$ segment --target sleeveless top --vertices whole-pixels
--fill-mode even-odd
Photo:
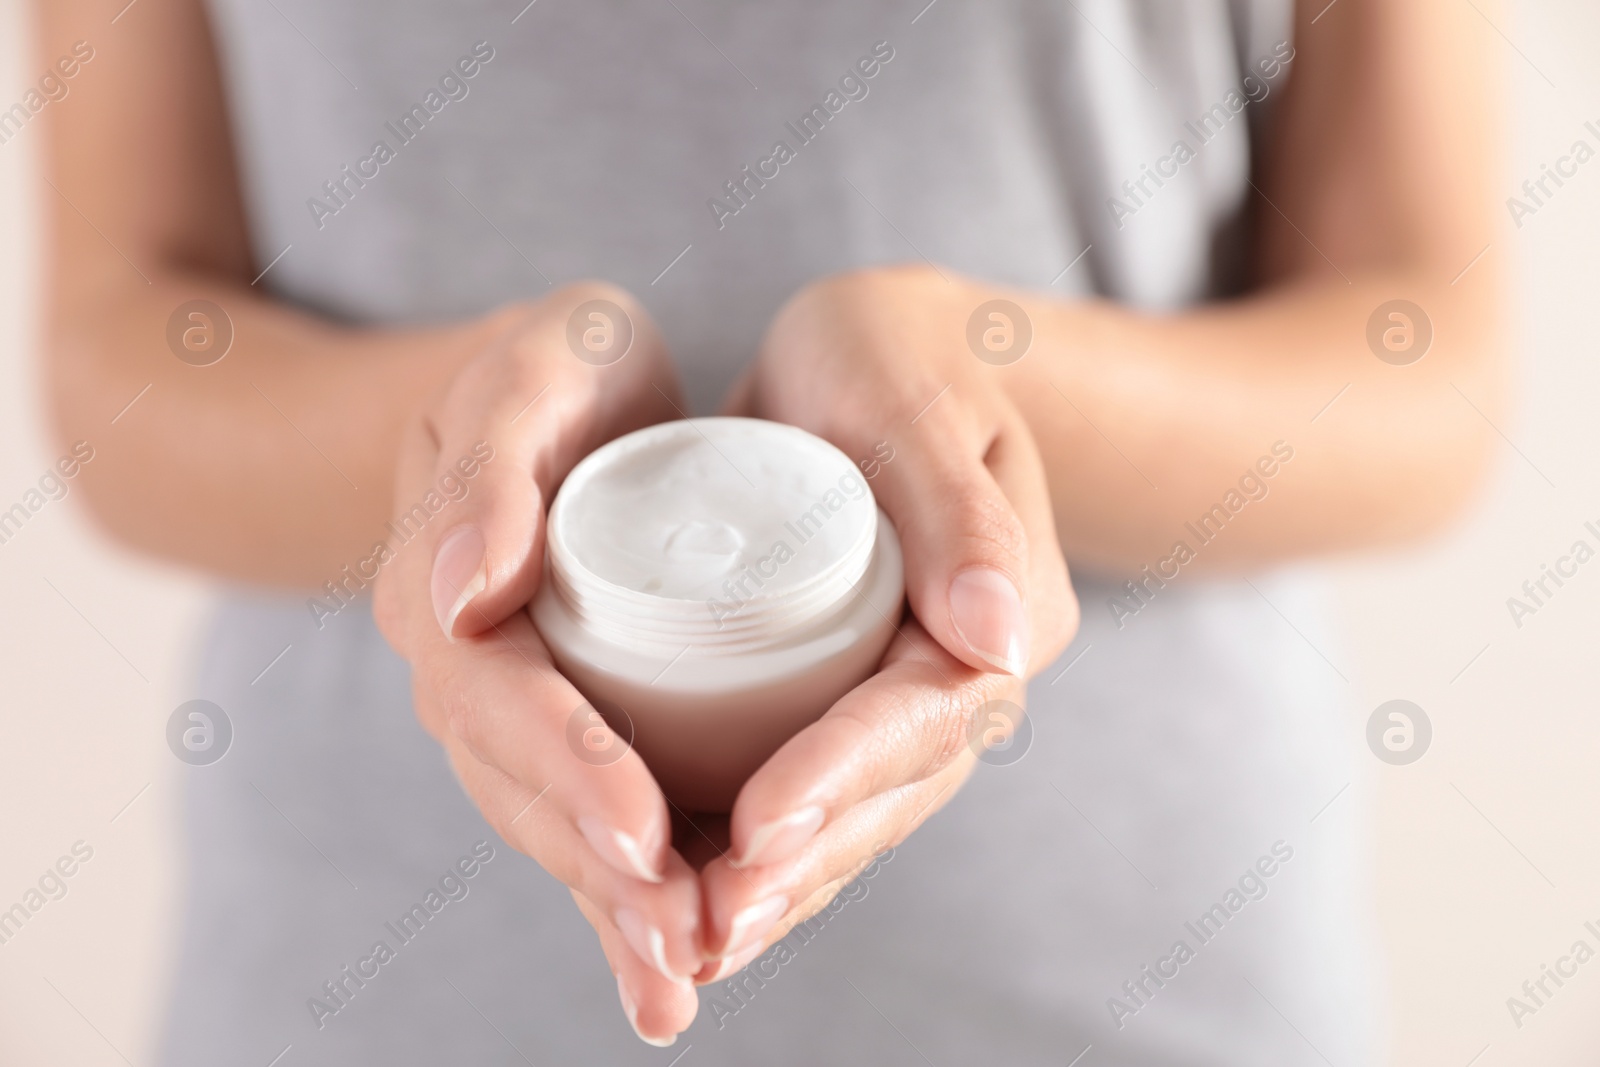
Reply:
[[[1125,576],[1076,575],[1085,621],[1074,645],[1030,686],[1027,750],[981,764],[965,788],[901,847],[879,858],[821,915],[735,979],[701,990],[701,1015],[671,1051],[646,1047],[630,1032],[597,941],[558,882],[495,838],[410,712],[408,673],[361,607],[316,624],[303,599],[236,590],[224,596],[205,638],[193,695],[217,702],[233,721],[232,747],[219,763],[185,768],[187,883],[160,1063],[389,1064],[727,1064],[1182,1064],[1251,1067],[1372,1062],[1376,1040],[1362,795],[1337,653],[1314,580],[1279,573],[1245,583],[1172,580],[1134,615],[1108,607]],[[697,412],[711,412],[784,298],[809,280],[839,270],[925,258],[972,275],[1070,298],[1095,294],[1158,312],[1237,292],[1250,212],[1250,151],[1294,67],[1289,0],[847,0],[735,5],[702,0],[459,0],[455,3],[211,0],[256,260],[277,299],[348,324],[446,322],[580,278],[607,278],[638,294],[662,328]]]

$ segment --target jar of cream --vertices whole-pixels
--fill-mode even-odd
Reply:
[[[565,479],[548,513],[546,576],[529,610],[559,669],[638,751],[668,797],[686,811],[727,812],[744,781],[782,744],[874,671],[898,626],[903,606],[903,564],[897,535],[854,463],[833,445],[798,428],[751,418],[702,418],[659,424],[614,440],[582,460]]]

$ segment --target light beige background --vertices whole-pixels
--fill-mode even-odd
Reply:
[[[1404,696],[1427,709],[1436,730],[1432,751],[1412,767],[1370,766],[1377,789],[1378,907],[1386,937],[1393,1064],[1414,1067],[1595,1062],[1600,1052],[1600,960],[1592,962],[1519,1030],[1505,1003],[1600,917],[1600,562],[1587,567],[1519,630],[1513,627],[1504,602],[1600,518],[1595,309],[1600,290],[1600,160],[1594,161],[1518,231],[1508,223],[1478,267],[1510,270],[1520,298],[1517,340],[1525,381],[1519,416],[1506,422],[1498,472],[1478,511],[1447,541],[1414,554],[1339,562],[1334,569],[1344,616],[1351,731],[1383,700]],[[148,1064],[173,927],[177,764],[163,744],[164,719],[182,699],[185,662],[204,605],[205,587],[180,573],[130,558],[91,534],[71,497],[40,512],[0,554],[0,910],[7,907],[80,838],[95,849],[63,899],[49,904],[0,953],[0,1064]],[[1513,81],[1513,138],[1505,165],[1506,195],[1581,137],[1600,145],[1581,125],[1600,120],[1600,12],[1590,0],[1539,0],[1481,27],[1503,50]],[[43,431],[36,362],[38,205],[54,192],[34,179],[37,129],[0,146],[0,510],[17,501],[57,455]],[[0,0],[0,101],[12,102],[36,76],[18,0]],[[103,447],[114,447],[116,428],[107,424]]]

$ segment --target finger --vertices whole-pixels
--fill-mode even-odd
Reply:
[[[439,740],[459,739],[476,758],[535,790],[548,787],[555,807],[566,812],[597,853],[620,872],[648,881],[659,881],[669,848],[670,826],[665,799],[641,758],[551,665],[546,650],[525,611],[496,626],[489,634],[452,643],[436,631],[430,637],[431,645],[412,655],[419,716]]]
[[[593,710],[556,669],[525,612],[494,625],[487,635],[453,642],[445,637],[417,596],[427,562],[403,545],[378,584],[374,611],[385,637],[412,662],[416,711],[425,728],[441,743],[461,742],[478,761],[535,790],[549,787],[600,856],[622,873],[649,881],[658,880],[669,846],[670,828],[660,791],[640,759],[603,723],[581,718]],[[396,482],[404,490],[425,481],[440,452],[429,428],[420,424],[404,437]],[[581,731],[598,732],[607,744],[583,746],[584,761],[569,744],[575,718]]]
[[[673,386],[659,336],[645,311],[625,291],[595,282],[566,287],[515,315],[486,355],[463,368],[433,423],[440,447],[431,496],[402,502],[401,524],[423,528],[433,562],[429,583],[433,610],[443,631],[454,637],[478,634],[526,604],[534,595],[543,567],[543,516],[549,498],[572,466],[607,437],[674,415]],[[596,363],[579,357],[569,338],[569,325],[576,314],[597,315],[625,338],[626,351],[612,362]],[[450,514],[447,522],[427,520],[447,507]]]
[[[573,896],[580,910],[595,928],[605,954],[618,983],[618,994],[624,1013],[637,1036],[646,1043],[658,1047],[666,1047],[675,1043],[678,1034],[688,1027],[697,1013],[699,1003],[691,982],[669,980],[644,964],[630,947],[625,937],[594,903],[574,890]]]
[[[642,961],[668,981],[680,983],[700,968],[702,957],[699,938],[700,898],[697,874],[674,852],[665,857],[660,881],[652,884],[618,871],[600,855],[546,789],[536,791],[475,758],[461,741],[449,737],[444,744],[458,779],[493,828],[508,844],[539,862],[542,867],[592,903]]]
[[[1030,623],[1026,594],[1030,545],[1025,525],[983,461],[1004,435],[1020,432],[978,420],[952,397],[926,411],[908,431],[894,438],[897,461],[884,467],[874,489],[900,535],[905,556],[907,595],[914,612],[935,639],[959,659],[981,670],[1024,676],[1029,661]]]
[[[742,966],[757,952],[817,910],[885,853],[900,843],[951,798],[967,774],[967,766],[950,766],[938,775],[872,797],[843,813],[801,850],[785,861],[740,871],[724,860],[712,862],[702,873],[707,955],[722,962],[710,964],[695,981],[716,981]]]
[[[868,797],[936,775],[955,762],[968,765],[975,756],[971,726],[977,709],[994,699],[1022,702],[1023,683],[1008,676],[980,673],[949,656],[914,621],[905,624],[877,673],[841,699],[823,717],[786,742],[742,787],[731,814],[730,829],[735,866],[753,867],[782,861],[800,850],[824,826]]]
[[[1037,670],[1054,661],[1075,635],[1079,624],[1079,606],[1069,578],[1067,563],[1061,550],[1043,460],[1031,433],[1024,426],[998,434],[983,460],[997,487],[1012,505],[1022,525],[1028,548],[1024,580],[1029,593],[1028,600],[1032,666]]]
[[[821,911],[853,880],[854,875],[845,875],[825,884],[814,891],[798,904],[792,907],[773,925],[742,948],[731,949],[728,955],[710,958],[692,981],[697,985],[708,985],[728,978],[740,971],[796,927]]]

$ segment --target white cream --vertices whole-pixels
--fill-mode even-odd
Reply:
[[[607,444],[577,465],[559,491],[548,516],[548,573],[531,611],[560,668],[598,708],[620,707],[632,721],[637,749],[675,802],[701,810],[727,810],[740,784],[780,745],[873,671],[899,621],[904,586],[898,540],[860,473],[842,451],[802,430],[762,420],[717,418],[679,421],[648,428]]]

